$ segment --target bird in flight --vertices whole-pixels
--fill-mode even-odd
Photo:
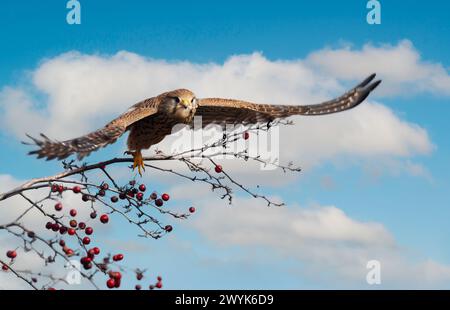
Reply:
[[[356,107],[380,84],[381,80],[373,81],[376,74],[372,74],[359,84],[339,97],[319,104],[309,105],[281,105],[259,104],[239,100],[215,98],[198,98],[188,89],[179,89],[163,93],[155,97],[146,99],[134,105],[130,109],[107,124],[102,128],[80,137],[64,141],[51,140],[42,133],[40,140],[29,136],[38,148],[28,153],[49,160],[56,159],[61,160],[73,154],[80,160],[94,151],[113,143],[126,132],[129,131],[127,143],[128,149],[127,153],[134,157],[133,170],[137,167],[140,174],[144,166],[141,150],[147,149],[163,140],[166,136],[170,134],[173,127],[178,124],[184,124],[192,126],[194,116],[202,116],[202,127],[212,124],[244,124],[268,123],[276,119],[280,119],[295,115],[301,115],[314,116],[341,112]]]

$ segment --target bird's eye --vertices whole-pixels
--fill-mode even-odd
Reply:
[[[180,98],[178,97],[173,97],[174,102],[178,104],[179,103],[181,102]]]
[[[198,100],[194,97],[193,99],[192,97],[191,103],[194,105],[196,105],[197,101]]]

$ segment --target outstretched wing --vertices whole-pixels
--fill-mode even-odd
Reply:
[[[280,118],[285,118],[294,115],[321,115],[335,113],[347,110],[355,107],[361,103],[370,93],[374,89],[381,83],[381,79],[371,83],[376,74],[372,74],[362,82],[338,98],[318,104],[312,105],[297,106],[291,105],[279,105],[257,104],[239,100],[214,98],[199,99],[199,105],[196,112],[196,115],[202,116],[202,123],[203,127],[213,123],[218,124],[244,124],[265,123]]]
[[[83,136],[73,139],[62,141],[51,140],[43,134],[41,134],[41,140],[27,135],[39,149],[29,152],[29,155],[37,155],[38,158],[45,158],[51,160],[56,158],[60,160],[65,158],[73,154],[77,154],[78,159],[80,160],[94,151],[109,144],[114,143],[128,128],[132,124],[150,115],[157,113],[159,101],[158,97],[153,97],[140,102],[132,106],[129,110],[112,121],[102,128]]]

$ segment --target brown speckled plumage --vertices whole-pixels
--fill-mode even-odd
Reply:
[[[29,153],[36,154],[38,158],[55,159],[63,159],[75,153],[81,159],[96,150],[114,142],[126,131],[130,131],[127,143],[130,151],[140,151],[160,142],[171,133],[173,126],[180,124],[191,124],[194,116],[202,116],[202,127],[212,124],[242,124],[265,123],[280,118],[284,118],[294,115],[321,115],[335,113],[350,109],[360,104],[381,81],[372,82],[376,74],[372,74],[364,81],[343,95],[335,99],[314,105],[297,106],[258,104],[238,100],[215,98],[196,99],[194,94],[190,90],[180,89],[164,93],[158,96],[144,100],[134,105],[127,111],[109,123],[101,129],[78,138],[65,141],[54,141],[41,134],[42,140],[30,137],[39,148]]]

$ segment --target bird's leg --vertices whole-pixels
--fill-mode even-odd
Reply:
[[[133,171],[137,166],[140,176],[142,176],[142,170],[145,171],[145,167],[142,155],[141,150],[137,150],[135,151],[126,151],[125,154],[127,154],[132,155],[134,160],[133,165]]]

